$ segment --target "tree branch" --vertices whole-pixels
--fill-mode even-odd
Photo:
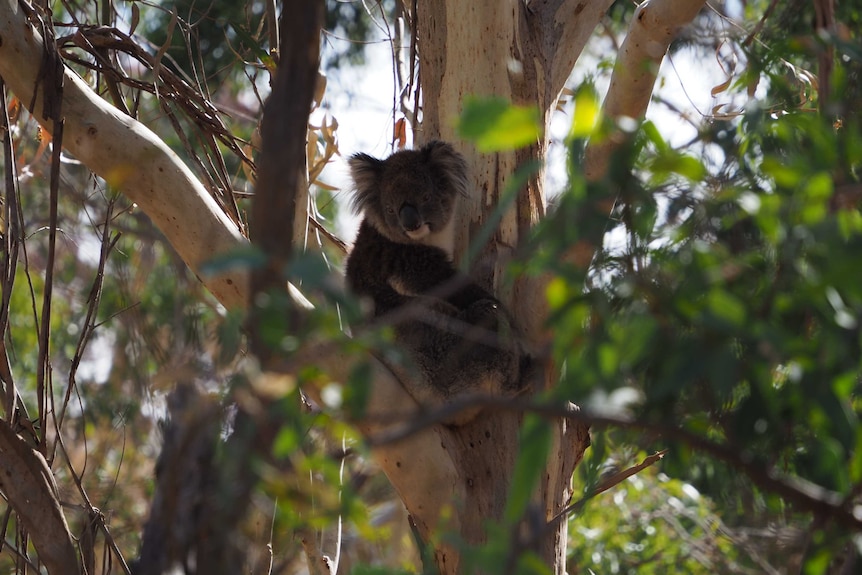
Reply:
[[[626,38],[620,49],[603,106],[603,118],[614,122],[623,116],[639,120],[643,118],[651,96],[659,68],[668,48],[680,29],[692,21],[704,4],[704,0],[645,0],[636,10]],[[591,180],[598,180],[606,173],[609,156],[621,141],[612,135],[600,141],[590,141],[585,153],[584,170],[586,177]]]
[[[541,54],[544,61],[541,66],[543,79],[539,86],[544,87],[543,101],[541,105],[543,110],[553,111],[556,101],[572,71],[577,60],[602,17],[612,3],[612,0],[587,1],[581,0],[536,0],[524,2],[525,14],[531,33],[532,49]]]
[[[64,516],[60,505],[58,491],[52,474],[44,458],[24,441],[5,421],[0,420],[0,488],[29,534],[41,560],[52,575],[80,575],[80,563]]]
[[[374,458],[391,482],[424,538],[441,525],[428,523],[439,520],[441,494],[451,494],[449,501],[463,501],[465,496],[464,486],[447,446],[451,446],[452,429],[434,424],[443,421],[438,419],[410,433],[380,444],[370,443]],[[365,438],[370,438],[395,433],[398,428],[417,416],[419,407],[390,369],[372,357],[369,361],[371,389],[364,412],[359,420],[353,422]],[[278,370],[287,373],[296,373],[299,366],[308,365],[324,366],[332,380],[346,383],[349,375],[359,362],[355,354],[344,351],[343,347],[331,342],[306,345]],[[318,404],[323,405],[318,387],[311,385],[304,388]],[[459,527],[458,517],[455,513],[445,526],[457,531]]]
[[[69,152],[139,205],[162,231],[172,245],[215,297],[228,308],[245,309],[249,300],[248,274],[242,270],[229,270],[216,277],[204,275],[201,267],[214,256],[247,245],[246,241],[187,167],[151,130],[106,103],[78,76],[66,69],[63,105],[66,120],[64,143]],[[439,492],[458,493],[463,501],[463,486],[441,440],[438,429],[428,429],[402,441],[375,448],[374,455],[411,512],[439,509]],[[50,124],[42,119],[40,89],[37,76],[44,48],[42,38],[28,20],[25,9],[14,0],[0,0],[0,75],[23,103],[36,102],[31,113],[50,130]],[[372,415],[389,412],[394,405],[410,405],[413,400],[390,371],[372,358],[372,387],[367,406],[367,417],[356,423],[362,432],[382,431],[393,424],[381,425]],[[306,351],[295,358],[299,364],[304,361],[325,367],[329,381],[346,382],[362,357],[330,349]],[[428,534],[437,526],[420,520],[423,533]],[[431,517],[426,511],[421,517]]]
[[[821,518],[831,520],[844,527],[856,531],[862,531],[862,519],[856,505],[851,499],[798,476],[789,475],[753,459],[750,454],[730,444],[716,442],[680,427],[614,415],[604,415],[567,407],[526,401],[521,398],[504,398],[492,396],[475,396],[434,410],[412,415],[402,412],[399,416],[405,423],[400,426],[392,426],[378,435],[370,436],[369,442],[378,448],[393,442],[400,442],[416,433],[451,417],[454,412],[480,407],[487,411],[512,411],[536,414],[551,418],[559,418],[599,427],[614,427],[634,431],[651,433],[671,441],[677,441],[695,450],[709,455],[742,473],[764,491],[776,494],[802,511],[811,513]]]
[[[98,96],[79,76],[65,68],[62,108],[65,118],[63,145],[70,153],[140,206],[162,232],[187,265],[194,271],[213,295],[228,308],[242,308],[248,300],[248,280],[245,273],[234,271],[216,276],[203,275],[202,266],[215,255],[234,251],[245,243],[244,238],[199,181],[172,150],[144,125],[125,115]],[[42,86],[38,77],[45,48],[42,37],[28,19],[26,4],[13,0],[0,0],[0,76],[25,105],[32,106],[30,113],[51,132],[51,121],[44,118]]]

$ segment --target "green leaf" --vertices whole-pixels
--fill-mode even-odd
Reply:
[[[300,442],[295,429],[285,426],[278,433],[273,444],[272,453],[278,458],[282,458],[286,457],[299,449]]]
[[[258,41],[241,25],[233,25],[231,28],[241,40],[269,70],[276,70],[276,64],[270,54],[263,49]]]
[[[822,202],[828,200],[832,195],[834,187],[832,175],[824,172],[819,172],[811,177],[806,183],[804,188],[804,192],[808,199],[812,201],[818,201]]]
[[[609,344],[601,344],[598,349],[598,359],[601,375],[606,378],[610,378],[618,372],[619,360],[619,351],[617,347]]]
[[[746,310],[744,305],[739,298],[726,291],[719,289],[713,289],[707,296],[707,304],[710,311],[715,316],[735,327],[741,327],[745,321]]]
[[[848,464],[848,470],[850,479],[854,484],[858,484],[862,479],[862,428],[856,429],[855,445],[855,449],[852,450],[852,456]]]
[[[594,90],[590,89],[582,89],[577,92],[574,104],[574,112],[570,135],[571,138],[588,138],[593,134],[597,126],[601,110],[598,97]]]
[[[707,173],[706,169],[701,161],[691,156],[683,155],[673,151],[669,151],[659,155],[650,165],[651,170],[657,174],[661,175],[670,173],[680,175],[693,182],[701,182]]]
[[[844,241],[848,241],[853,236],[862,232],[862,215],[859,211],[842,209],[837,212],[836,216],[836,220],[841,237]]]
[[[528,107],[513,105],[504,99],[496,97],[488,98],[466,97],[464,107],[458,126],[458,134],[467,139],[475,141],[479,150],[483,152],[491,152],[516,149],[536,142],[540,135],[538,109],[533,106]]]
[[[547,284],[546,293],[546,298],[551,309],[559,309],[569,301],[570,297],[570,292],[569,285],[562,277],[555,277]]]
[[[793,188],[797,186],[801,181],[803,176],[800,171],[784,164],[781,159],[773,157],[764,157],[762,164],[762,169],[764,173],[772,177],[780,187]]]
[[[665,154],[671,151],[669,146],[660,132],[653,122],[647,120],[643,122],[641,128],[642,132],[648,141],[654,145],[657,151],[661,154]]]

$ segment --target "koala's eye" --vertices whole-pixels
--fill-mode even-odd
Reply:
[[[429,193],[425,193],[423,197],[423,201],[426,202],[430,201],[431,197],[431,194]]]
[[[386,208],[386,212],[389,214],[394,214],[394,208],[391,206],[387,206]]]

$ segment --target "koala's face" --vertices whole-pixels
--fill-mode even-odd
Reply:
[[[370,223],[389,239],[400,243],[421,242],[445,228],[452,216],[458,196],[466,194],[466,165],[463,158],[447,143],[433,142],[418,150],[408,150],[397,152],[384,161],[362,154],[353,156],[349,162],[356,187],[354,206],[362,210]]]
[[[418,241],[433,232],[437,232],[447,225],[451,217],[457,193],[444,181],[435,181],[427,165],[420,162],[414,162],[415,158],[395,155],[389,158],[385,163],[379,185],[377,206],[378,212],[373,215],[374,223],[378,228],[385,227],[386,235]],[[365,216],[372,216],[367,207]]]

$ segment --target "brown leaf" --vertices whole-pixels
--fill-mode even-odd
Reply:
[[[732,81],[732,77],[728,77],[725,81],[715,86],[711,90],[711,96],[715,97],[718,94],[723,92],[727,90],[730,85]]]

